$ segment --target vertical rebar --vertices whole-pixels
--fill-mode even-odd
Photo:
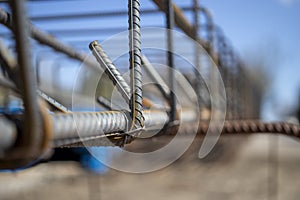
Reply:
[[[144,127],[143,107],[142,100],[142,79],[141,64],[140,33],[140,4],[139,0],[128,0],[128,13],[129,17],[128,21],[129,25],[129,46],[130,78],[130,83],[132,95],[130,105],[131,110],[132,124],[131,129]]]
[[[169,99],[170,105],[170,122],[173,122],[176,118],[176,99],[174,91],[175,91],[175,80],[174,67],[173,48],[173,35],[172,31],[174,26],[174,12],[173,7],[172,0],[167,0],[165,1],[166,5],[166,18],[167,38],[167,50],[168,48],[167,57],[167,63],[169,67],[169,74],[170,94],[170,101]]]
[[[206,8],[202,7],[200,9],[201,11],[204,15],[206,19],[207,28],[208,32],[208,42],[207,46],[208,55],[209,55],[211,59],[210,63],[211,73],[211,89],[212,87],[211,93],[212,91],[214,95],[211,95],[216,97],[216,99],[212,100],[211,103],[213,103],[218,107],[220,101],[219,90],[219,85],[218,70],[219,64],[220,66],[219,59],[219,55],[217,54],[215,54],[215,28],[212,15],[211,14]]]
[[[17,53],[18,55],[18,62],[20,71],[21,79],[20,85],[23,97],[24,104],[25,110],[25,117],[24,122],[25,134],[22,134],[21,147],[25,147],[28,151],[23,153],[27,156],[35,156],[36,150],[42,148],[40,147],[41,143],[41,123],[37,100],[37,92],[36,77],[33,75],[35,74],[33,66],[31,62],[31,57],[29,39],[29,30],[27,24],[26,18],[25,0],[11,0],[10,3],[12,11],[12,15],[14,23],[13,31],[15,36]]]
[[[209,54],[216,63],[218,59],[217,60],[216,55],[214,55],[214,41],[215,43],[214,32],[215,31],[214,24],[212,14],[207,9],[203,7],[199,7],[200,10],[204,15],[206,19],[207,29],[208,33],[208,52]],[[218,65],[218,63],[215,64]]]
[[[202,78],[200,73],[201,69],[199,57],[200,57],[200,53],[199,44],[197,43],[195,43],[195,51],[194,55],[195,61],[195,70],[194,68],[195,73],[196,81],[195,85],[197,98],[198,100],[198,104],[200,108],[200,112],[201,114],[202,99],[201,95],[202,91]],[[198,13],[199,9],[198,0],[193,0],[193,4],[194,30],[194,36],[196,41],[198,38],[199,21],[199,17]],[[200,116],[201,118],[201,115]]]

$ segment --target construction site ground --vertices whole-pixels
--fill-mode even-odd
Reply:
[[[169,166],[154,172],[143,174],[131,174],[109,169],[106,174],[96,175],[83,170],[77,162],[54,162],[41,164],[29,169],[20,172],[0,174],[0,200],[6,200],[22,199],[27,200],[84,200],[105,200],[112,199],[133,200],[137,199],[150,200],[165,199],[180,200],[187,199],[192,200],[207,199],[216,200],[220,199],[225,200],[279,199],[292,200],[299,200],[300,192],[299,188],[300,182],[300,173],[298,172],[300,164],[300,145],[299,141],[283,136],[258,135],[246,137],[223,137],[215,153],[208,158],[203,160],[197,158],[200,143],[198,139],[189,150],[178,160]],[[148,147],[144,142],[135,141],[137,146]]]

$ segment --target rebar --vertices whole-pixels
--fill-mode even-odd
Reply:
[[[164,81],[160,75],[147,58],[146,56],[142,55],[141,57],[143,65],[143,70],[144,68],[146,72],[149,76],[156,84],[157,87],[160,91],[166,100],[167,99],[170,97],[170,90],[169,88]]]
[[[53,125],[53,140],[57,144],[69,144],[73,142],[78,142],[81,140],[85,140],[92,137],[97,138],[104,138],[110,136],[122,136],[127,135],[128,117],[123,111],[108,111],[106,112],[88,112],[57,114],[51,114],[50,118]],[[267,123],[254,120],[244,120],[234,121],[225,121],[222,132],[224,134],[241,134],[264,133],[284,134],[295,137],[300,138],[300,126],[296,124],[292,124],[284,122]],[[195,116],[191,110],[183,110],[181,115],[182,125],[181,131],[182,129],[185,134],[191,134],[193,130],[198,130],[198,135],[206,134],[210,124],[209,122],[201,121],[199,125],[195,120]],[[157,127],[160,129],[168,123],[169,119],[167,112],[156,110],[149,111],[144,111],[145,123],[145,130]],[[11,123],[6,123],[5,119],[0,118],[0,130],[5,130],[5,132],[0,132],[1,138],[12,137],[8,142],[5,142],[4,146],[11,146],[14,141],[13,137],[16,129]],[[163,129],[164,135],[183,134],[177,132],[178,126],[174,126],[167,129]]]
[[[195,77],[195,88],[199,106],[200,110],[200,114],[203,103],[202,94],[202,87],[204,86],[201,75],[200,56],[200,48],[198,43],[195,43],[195,51],[194,55],[195,61],[194,71]],[[194,10],[193,8],[194,28],[194,37],[197,38],[198,38],[199,20],[198,10],[199,10],[198,0],[193,0],[193,4]],[[200,116],[201,118],[201,115]]]
[[[18,77],[16,77],[17,65],[16,59],[15,58],[11,56],[11,54],[8,50],[3,44],[0,40],[0,63],[3,70],[4,68],[4,70],[8,76],[14,83],[16,85],[18,85],[19,84],[18,79]]]
[[[216,56],[215,58],[214,49],[214,41],[215,43],[214,34],[214,24],[212,16],[210,12],[210,11],[203,7],[199,7],[200,11],[205,15],[206,19],[207,28],[208,34],[208,41],[207,50],[209,54],[217,65],[218,65],[218,60]]]
[[[140,4],[139,0],[128,0],[128,13],[129,17],[128,21],[129,25],[128,30],[129,28],[129,51],[130,73],[130,83],[132,95],[130,105],[131,112],[132,122],[131,130],[144,127],[143,107],[142,100],[142,77],[141,64],[140,33]]]
[[[122,76],[118,70],[109,58],[108,56],[97,41],[94,41],[90,43],[89,47],[93,54],[96,58],[98,62],[99,62],[101,66],[104,66],[104,71],[108,76],[113,83],[115,86],[116,84],[117,89],[126,101],[128,104],[130,100],[130,88],[129,86]]]
[[[171,100],[172,115],[163,110],[143,110],[141,62],[145,63],[145,68],[154,81],[163,86],[164,82],[145,57],[141,57],[140,40],[140,2],[136,0],[128,0],[130,60],[130,87],[125,81],[122,76],[103,50],[100,45],[93,43],[93,52],[99,62],[106,67],[104,72],[108,73],[122,95],[128,103],[132,112],[122,111],[67,113],[63,114],[47,113],[47,117],[42,119],[53,126],[53,130],[49,129],[53,135],[53,146],[85,145],[78,143],[102,138],[121,138],[122,142],[127,142],[126,137],[134,134],[134,131],[140,131],[142,135],[148,129],[160,130],[165,134],[175,135],[180,125],[164,126],[175,119],[176,105],[175,99]],[[53,99],[48,99],[47,95],[36,89],[35,78],[31,76],[33,72],[31,67],[28,43],[29,32],[35,40],[86,64],[99,71],[99,64],[91,59],[86,59],[86,55],[78,52],[71,47],[63,44],[58,40],[34,27],[26,18],[22,9],[24,1],[16,0],[12,2],[13,19],[5,10],[0,9],[0,21],[14,32],[16,36],[18,55],[18,63],[8,57],[0,45],[1,66],[13,82],[5,78],[0,82],[7,87],[18,92],[19,88],[24,97],[25,108],[25,114],[20,114],[17,119],[7,114],[8,118],[0,117],[0,151],[6,150],[15,145],[19,134],[23,140],[23,144],[33,149],[40,147],[40,135],[36,134],[41,126],[35,120],[40,113],[39,106],[36,100],[37,93],[49,102],[58,103]],[[237,78],[242,73],[235,74],[230,67],[233,63],[234,58],[228,61],[228,52],[234,54],[234,50],[226,45],[228,41],[223,41],[227,49],[215,52],[214,46],[216,41],[214,35],[217,31],[214,26],[211,15],[207,9],[198,6],[198,1],[194,0],[195,25],[191,24],[183,14],[181,10],[192,10],[192,8],[179,9],[171,0],[153,0],[167,16],[168,40],[168,65],[173,68],[172,45],[172,31],[174,22],[185,33],[202,45],[217,65],[228,74],[224,76],[231,85],[230,98],[236,98],[236,100],[229,102],[231,111],[244,113],[238,116],[247,118],[258,117],[259,104],[255,89],[252,89],[244,95],[236,92],[248,88],[255,88],[251,82],[243,77],[241,84]],[[249,133],[281,133],[300,138],[300,126],[284,122],[274,123],[268,123],[252,120],[244,120],[242,121],[225,121],[222,134]],[[197,122],[198,117],[192,109],[186,111],[183,107],[181,115],[176,116],[182,123],[183,131],[188,134],[192,133],[191,129],[198,128],[198,134],[205,134],[210,124],[204,121]],[[208,41],[202,40],[198,34],[198,13],[200,9],[206,16],[206,23],[208,34]],[[163,87],[159,89],[167,99],[172,96],[174,89],[174,76],[170,70],[170,81],[171,89]],[[100,99],[110,109],[117,106]],[[19,158],[25,157],[27,152],[19,151],[17,157]],[[243,110],[237,110],[238,104],[246,105]],[[196,65],[199,64],[198,55],[198,48],[196,48]],[[20,77],[15,77],[18,73],[17,68],[21,69]],[[68,112],[67,108],[61,106],[61,111]],[[57,19],[63,16],[57,16],[49,19]],[[254,107],[251,112],[249,108],[249,104]],[[157,12],[148,9],[148,13]],[[238,96],[245,98],[239,101]],[[107,16],[115,15],[107,12]],[[67,30],[68,34],[74,30]],[[126,14],[123,12],[116,15]],[[84,17],[89,15],[78,15]],[[28,130],[34,128],[33,132]],[[11,162],[16,157],[12,157]]]
[[[206,134],[211,123],[203,121],[199,124],[189,117],[189,112],[185,113],[182,119],[186,123],[179,125],[164,127],[169,121],[169,117],[166,112],[156,111],[145,112],[145,125],[147,128],[140,132],[142,136],[145,131],[156,129],[161,133],[149,138],[158,137],[161,135],[169,136],[177,135],[188,136],[196,133],[193,131],[197,130],[197,136],[202,136]],[[231,121],[225,121],[222,131],[222,135],[233,134],[259,134],[263,133],[288,135],[300,139],[300,126],[296,124],[292,124],[285,122],[280,122],[268,123],[252,120],[243,120],[235,121],[229,120]],[[57,144],[64,144],[64,146],[79,146],[88,145],[95,146],[99,145],[112,146],[117,144],[109,142],[109,144],[105,143],[106,137],[121,137],[127,134],[121,130],[119,130],[126,127],[115,127],[113,128],[106,129],[107,133],[103,133],[99,132],[95,133],[89,132],[91,134],[85,134],[88,128],[80,128],[83,134],[78,135],[73,128],[75,134],[68,135],[70,129],[59,130],[61,131],[57,137],[63,135],[64,137],[55,140]],[[60,118],[56,118],[69,126],[72,122],[75,127],[74,120],[68,119],[63,116]],[[97,142],[86,144],[85,141],[89,141],[91,140],[98,140]],[[218,131],[218,127],[212,127],[209,128],[213,131]],[[122,122],[121,124],[126,122],[124,118],[117,118]],[[113,118],[106,116],[106,120],[109,121]],[[82,114],[82,120],[90,119],[89,117],[85,118]],[[78,143],[75,145],[70,145],[73,143]],[[82,121],[82,127],[85,125]],[[99,140],[103,140],[100,143]]]
[[[79,113],[61,114],[51,115],[52,121],[53,126],[54,124],[54,139],[56,140],[69,138],[73,138],[95,136],[103,135],[107,133],[116,132],[122,132],[126,131],[128,122],[127,117],[124,112],[118,111],[109,111],[105,112],[98,112],[91,113],[93,112],[87,113],[85,112]]]
[[[91,67],[96,70],[99,70],[99,67],[97,63],[90,59],[88,59],[88,56],[75,50],[71,47],[62,43],[49,34],[43,32],[27,21],[26,23],[26,27],[29,31],[31,37],[42,44],[48,45],[49,46],[55,50],[59,52],[61,52],[76,60],[78,60],[86,64],[87,66]],[[0,23],[4,24],[6,26],[10,29],[13,30],[14,23],[15,23],[12,19],[9,13],[8,13],[1,8],[0,9]]]
[[[31,57],[29,39],[29,31],[27,25],[26,19],[25,0],[14,0],[10,2],[13,15],[14,24],[13,29],[16,39],[15,38],[17,48],[19,69],[20,71],[20,85],[25,109],[24,130],[24,134],[21,135],[21,142],[20,147],[25,149],[24,155],[29,156],[35,155],[40,152],[42,137],[42,123],[39,114],[39,107],[35,105],[37,105],[37,90],[36,79],[35,79],[33,66],[31,62]]]
[[[119,106],[109,101],[109,100],[102,96],[100,96],[97,98],[97,102],[99,103],[104,107],[109,110],[121,110],[123,109]]]
[[[167,46],[167,51],[168,49],[167,55],[167,59],[169,70],[169,78],[170,92],[169,96],[170,110],[170,122],[174,122],[176,119],[177,110],[176,107],[176,98],[174,93],[175,91],[175,77],[174,66],[173,47],[173,33],[172,33],[174,25],[174,13],[172,0],[167,0],[165,1],[166,5],[166,16]]]
[[[229,120],[225,121],[221,132],[222,135],[233,134],[259,134],[263,133],[274,134],[279,134],[291,136],[300,139],[300,127],[298,124],[294,124],[286,122],[264,122],[256,120]],[[197,135],[206,135],[209,127],[213,132],[219,129],[218,125],[210,127],[210,123],[203,121],[198,124],[192,123],[188,123],[182,124],[181,131],[182,129],[182,133],[177,133],[178,127],[174,126],[166,129],[164,135],[173,135],[177,134],[190,135],[191,131],[198,127]]]

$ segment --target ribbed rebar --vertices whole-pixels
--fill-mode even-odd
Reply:
[[[53,125],[53,139],[56,144],[69,144],[73,142],[77,142],[81,140],[101,138],[112,135],[121,136],[126,134],[128,122],[127,115],[121,111],[110,111],[106,112],[96,112],[76,113],[56,114],[52,114],[50,118]],[[300,138],[300,125],[283,122],[277,122],[269,123],[252,120],[240,120],[238,121],[225,121],[222,131],[222,134],[244,134],[261,133],[284,134],[295,137]],[[181,119],[182,122],[180,130],[184,132],[177,133],[178,126],[173,126],[163,130],[163,134],[167,135],[182,134],[193,134],[198,126],[198,134],[206,134],[211,123],[203,121],[198,124],[195,120],[196,115],[193,115],[193,110],[187,110],[182,112]],[[167,112],[156,110],[144,111],[145,123],[145,129],[165,126],[169,120]],[[4,130],[0,134],[3,141],[1,141],[1,148],[12,145],[16,131],[15,127],[8,124],[5,119],[1,118],[0,121],[0,130]],[[220,127],[213,127],[212,125],[211,130],[214,131],[214,128],[218,131]],[[13,137],[8,139],[5,143],[6,137]]]
[[[53,136],[55,140],[61,139],[72,138],[95,136],[103,135],[107,133],[116,132],[122,132],[126,131],[128,121],[126,116],[124,112],[118,111],[109,111],[105,112],[101,112],[95,113],[91,112],[63,114],[56,114],[51,116],[53,127],[54,125],[54,136]]]
[[[222,131],[222,135],[233,134],[257,134],[264,133],[277,134],[281,134],[290,136],[300,138],[300,126],[296,124],[293,124],[285,122],[278,122],[268,123],[252,120],[242,120],[238,121],[225,121]],[[169,121],[169,117],[166,112],[156,111],[145,111],[145,130],[155,128],[159,128],[160,132],[157,136],[164,135],[178,135],[187,136],[196,133],[194,132],[198,127],[197,136],[206,135],[209,127],[211,123],[202,121],[200,124],[195,123],[193,118],[189,118],[189,112],[185,113],[182,119],[185,123],[161,129]],[[77,143],[75,146],[81,146],[84,144],[80,144],[81,140],[85,141],[90,140],[99,140],[88,144],[93,146],[102,145],[108,145],[101,142],[98,141],[105,136],[123,136],[127,133],[118,132],[119,128],[115,126],[105,130],[112,134],[97,133],[93,134],[83,134],[79,140],[78,136],[76,137],[69,137],[70,135],[66,135],[66,131],[69,129],[63,129],[59,131],[65,135],[61,139],[57,140],[57,144],[66,144],[63,146],[68,146],[68,144]],[[75,122],[71,120],[67,120],[63,115],[59,120],[67,124]],[[210,127],[210,132],[219,131],[219,125]],[[84,116],[81,116],[83,121],[88,119]],[[110,122],[112,116],[106,116]],[[86,129],[80,128],[81,131],[89,131]],[[122,117],[117,120],[124,120]],[[71,136],[76,136],[76,133],[71,135]],[[110,145],[114,145],[112,142]]]
[[[128,104],[130,100],[130,88],[129,86],[118,70],[109,58],[108,56],[97,41],[94,41],[90,43],[89,47],[93,54],[96,58],[98,62],[99,62],[101,66],[104,66],[105,70],[104,69],[105,72],[116,87]]]
[[[296,124],[292,124],[287,122],[266,122],[251,120],[238,120],[234,121],[230,120],[232,121],[225,121],[222,133],[280,133],[300,138],[300,126]]]
[[[130,83],[132,95],[130,105],[131,110],[132,124],[131,129],[144,127],[143,107],[142,102],[142,79],[141,64],[140,33],[140,4],[139,0],[128,0],[128,13],[129,17],[128,21],[129,25],[129,51],[130,59],[129,57],[130,67]]]
[[[128,121],[127,115],[122,111],[107,111],[105,112],[86,112],[59,114],[55,114],[51,115],[51,118],[54,130],[53,139],[55,140],[81,137],[82,138],[93,136],[99,136],[110,133],[117,133],[119,132],[124,133],[127,131]],[[157,110],[158,111],[145,111],[145,128],[150,128],[154,126],[161,126],[165,125],[168,121],[168,116],[166,112]]]
[[[259,134],[264,133],[277,134],[281,134],[290,136],[300,138],[300,127],[298,124],[294,124],[286,122],[264,122],[256,120],[238,120],[234,121],[230,119],[229,121],[225,121],[223,127],[219,127],[219,124],[210,127],[210,123],[203,121],[198,125],[198,135],[206,135],[209,128],[211,132],[219,131],[220,128],[223,128],[221,130],[222,135],[227,134]],[[189,135],[191,132],[191,130],[195,130],[197,124],[193,123],[184,123],[181,128],[183,135]],[[164,135],[173,135],[178,134],[177,129],[179,128],[175,126],[164,130]]]

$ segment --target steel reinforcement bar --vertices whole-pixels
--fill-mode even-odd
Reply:
[[[105,138],[109,136],[123,136],[131,133],[126,131],[128,130],[128,121],[129,113],[121,111],[109,111],[105,112],[91,112],[56,114],[51,114],[48,118],[52,133],[51,139],[53,146],[72,146],[72,143],[80,142],[92,138]],[[165,134],[163,135],[176,135],[179,126],[182,126],[179,134],[188,135],[193,130],[197,130],[198,134],[202,135],[206,133],[210,125],[210,122],[202,122],[198,123],[197,118],[198,117],[192,110],[183,110],[181,113],[181,125],[172,126],[165,128],[170,118],[166,112],[155,110],[144,110],[145,124],[145,128],[141,132],[146,132],[150,130],[159,130]],[[282,134],[300,138],[300,125],[283,122],[264,123],[260,121],[250,120],[238,120],[236,121],[225,121],[222,131],[223,134],[249,133],[265,133]],[[0,120],[0,125],[1,151],[5,150],[5,147],[11,147],[15,143],[17,134],[23,134],[17,132],[17,128],[10,120],[9,124],[7,119],[3,117]],[[214,126],[210,128],[214,131]]]

